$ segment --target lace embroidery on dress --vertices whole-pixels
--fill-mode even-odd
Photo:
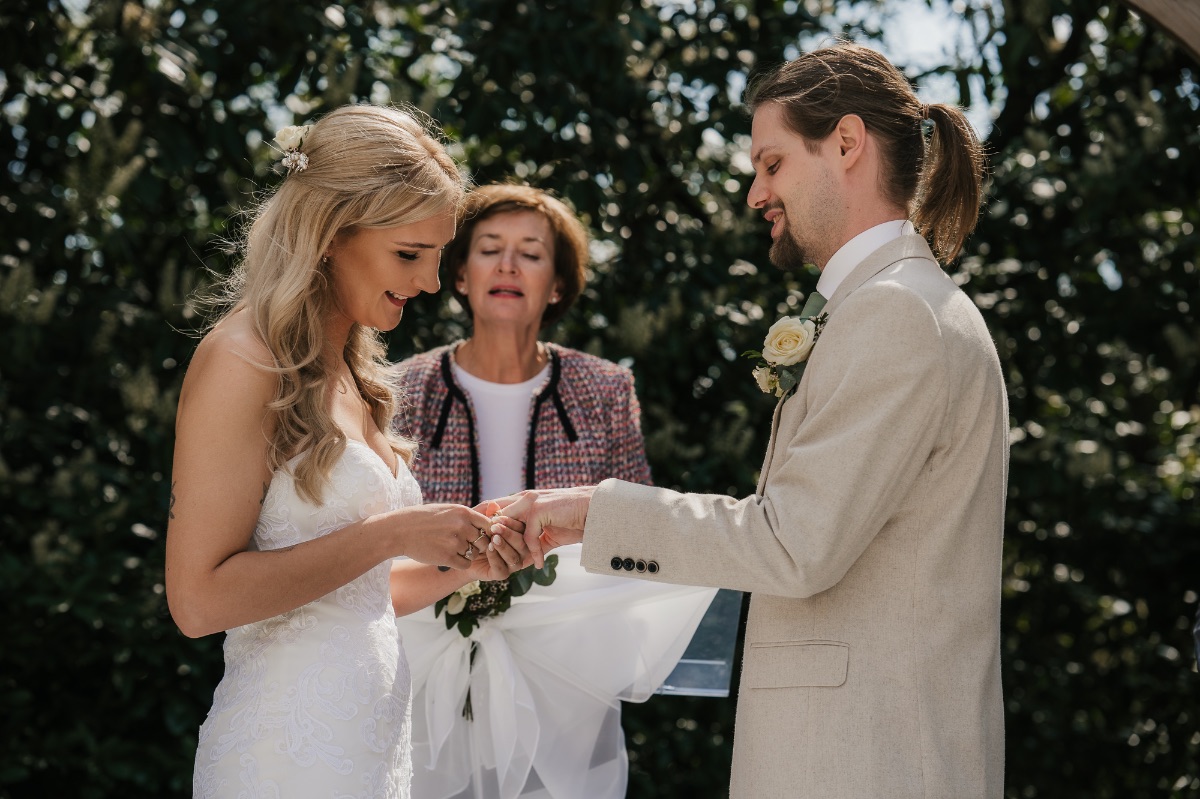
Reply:
[[[326,596],[279,616],[229,630],[224,644],[226,672],[215,692],[212,710],[200,731],[193,790],[196,797],[248,796],[269,798],[290,796],[407,797],[410,779],[410,671],[395,632],[389,580],[390,564],[385,562]],[[268,489],[251,545],[266,551],[311,540],[371,515],[417,504],[421,501],[419,488],[403,462],[395,476],[367,445],[351,441],[332,470],[322,505],[316,506],[301,499],[287,470],[277,471]]]

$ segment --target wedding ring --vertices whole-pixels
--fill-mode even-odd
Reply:
[[[463,557],[468,561],[472,561],[475,554],[475,550],[469,545],[465,552],[459,554]]]
[[[475,539],[471,542],[470,546],[473,547],[480,539],[484,538],[489,534],[485,531],[480,529],[480,535]]]

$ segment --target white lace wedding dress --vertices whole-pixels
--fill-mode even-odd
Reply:
[[[215,691],[213,707],[200,730],[193,785],[194,797],[274,799],[368,797],[408,797],[412,771],[410,747],[410,670],[397,636],[389,586],[390,562],[384,562],[337,590],[306,605],[273,618],[229,630],[224,644],[225,674]],[[402,461],[395,477],[373,449],[351,440],[332,470],[321,506],[314,505],[298,496],[292,478],[283,470],[276,472],[266,494],[251,547],[267,551],[308,541],[373,514],[421,503],[420,488]]]

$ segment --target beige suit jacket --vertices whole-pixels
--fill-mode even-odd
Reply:
[[[810,797],[814,799],[1000,798],[1004,783],[999,619],[1003,522],[1008,464],[1008,405],[997,354],[981,315],[972,302],[939,267],[923,238],[908,234],[878,249],[851,273],[825,306],[829,316],[795,394],[778,405],[758,488],[749,498],[688,494],[610,480],[600,484],[589,507],[582,558],[589,570],[670,582],[752,591],[736,721],[731,796],[735,799]],[[643,571],[621,568],[627,559],[657,566]]]

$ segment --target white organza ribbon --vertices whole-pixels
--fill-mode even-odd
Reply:
[[[468,640],[429,609],[396,620],[413,676],[413,799],[474,799],[481,797],[548,799],[582,796],[617,799],[626,795],[626,756],[619,721],[620,700],[643,702],[661,685],[681,657],[715,593],[715,589],[685,587],[586,573],[579,564],[580,544],[560,549],[556,581],[550,586],[536,586],[501,616],[485,620]],[[469,687],[473,721],[462,716]],[[473,666],[469,654],[473,643],[477,646]]]

